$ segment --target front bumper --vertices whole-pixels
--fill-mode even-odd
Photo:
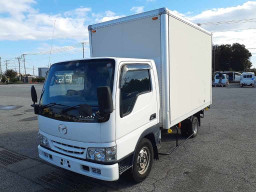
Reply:
[[[44,148],[40,146],[38,146],[39,157],[44,160],[59,167],[78,173],[84,175],[98,179],[108,181],[114,181],[119,179],[119,170],[118,163],[111,165],[105,165],[93,163],[66,156],[49,150]]]
[[[212,83],[212,86],[224,86],[228,85],[228,83]]]
[[[255,83],[253,82],[243,82],[241,83],[240,84],[240,85],[247,86],[254,86]]]

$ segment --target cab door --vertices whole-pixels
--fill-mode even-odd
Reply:
[[[119,77],[118,88],[116,102],[117,103],[116,108],[116,136],[117,142],[123,142],[127,144],[120,146],[126,148],[127,152],[132,149],[135,145],[142,132],[151,127],[155,125],[159,122],[158,112],[157,95],[155,78],[151,64],[152,63],[123,63],[120,65],[119,72],[120,72]]]

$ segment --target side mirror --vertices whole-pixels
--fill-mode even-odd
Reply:
[[[34,104],[30,106],[34,107],[34,112],[35,114],[39,114],[39,105],[35,104],[36,102],[37,104],[37,94],[34,86],[31,86],[31,96],[33,103]]]
[[[37,95],[34,85],[32,85],[31,88],[31,97],[34,104],[37,103]]]
[[[100,113],[105,115],[109,114],[113,112],[113,103],[111,91],[109,86],[105,86],[101,87],[98,87],[97,89],[97,93],[99,108]]]

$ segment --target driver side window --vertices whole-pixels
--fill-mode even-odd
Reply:
[[[123,66],[122,71],[120,85],[120,116],[123,117],[127,115],[132,112],[134,106],[139,95],[147,93],[151,91],[151,86],[150,73],[149,69],[142,69],[127,71],[125,71]]]

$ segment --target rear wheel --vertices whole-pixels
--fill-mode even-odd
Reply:
[[[191,118],[186,120],[182,123],[181,132],[182,136],[189,137],[187,136],[196,137],[198,133],[199,124],[199,121],[197,117],[195,116],[194,116]]]
[[[191,125],[189,129],[189,135],[192,135],[192,137],[196,137],[198,133],[199,125],[199,121],[197,117],[193,116],[191,121]]]
[[[144,180],[149,174],[150,173],[153,161],[153,148],[151,143],[148,139],[144,138],[143,138],[136,150],[134,156],[132,172],[132,176],[135,182],[140,182]]]

